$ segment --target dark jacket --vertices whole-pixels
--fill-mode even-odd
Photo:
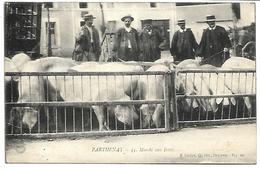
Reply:
[[[186,31],[182,32],[179,31],[181,30],[176,31],[172,39],[172,41],[170,51],[172,56],[175,56],[176,54],[176,60],[181,61],[185,60],[186,59],[194,59],[195,55],[195,51],[197,50],[198,46],[198,45],[191,29],[187,28]]]
[[[231,43],[227,32],[224,28],[220,26],[216,26],[215,29],[211,30],[208,27],[205,31],[204,29],[201,40],[197,54],[203,58],[204,63],[210,64],[218,67],[222,65],[225,60],[229,56],[225,56],[225,59],[223,53],[224,52],[222,52],[224,48],[229,48],[231,47]],[[224,54],[227,55],[229,54]]]
[[[113,48],[112,51],[118,55],[116,56],[125,61],[136,61],[138,60],[139,52],[139,43],[138,34],[136,29],[132,28],[130,32],[128,32],[124,29],[126,28],[120,28],[116,33],[115,35]],[[131,46],[133,48],[129,49],[128,46],[128,39],[130,40]]]
[[[84,52],[82,51],[89,52],[92,46],[92,51],[95,55],[96,59],[96,61],[98,61],[101,51],[99,35],[98,30],[94,27],[92,27],[93,35],[93,46],[91,43],[91,37],[90,32],[86,26],[85,25],[81,27],[81,31],[76,37],[75,48],[74,53],[78,54],[82,54]],[[81,61],[80,58],[79,61]]]
[[[140,55],[138,60],[141,61],[149,62],[153,62],[161,57],[161,50],[165,45],[165,40],[156,29],[152,29],[152,33],[150,34],[145,30],[143,30],[140,34],[139,38],[140,42]]]

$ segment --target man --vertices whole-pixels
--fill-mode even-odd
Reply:
[[[93,26],[93,19],[96,19],[90,14],[86,14],[85,16],[84,14],[85,25],[82,26],[80,32],[77,34],[76,39],[75,48],[73,54],[73,59],[77,61],[98,61],[101,52],[99,36],[98,30]]]
[[[138,60],[141,61],[149,62],[153,62],[156,60],[160,59],[161,55],[161,49],[162,51],[166,43],[166,40],[160,35],[159,31],[153,28],[151,19],[148,19],[143,21],[144,26],[143,30],[140,34],[140,38],[139,36],[140,42],[140,55]]]
[[[182,61],[186,59],[194,59],[195,57],[195,53],[198,47],[196,40],[192,31],[190,28],[186,28],[185,20],[181,19],[179,20],[178,20],[177,24],[180,28],[179,30],[175,32],[174,37],[173,35],[170,51],[172,56],[175,56],[174,60],[177,61]]]
[[[209,15],[207,16],[206,17],[206,23],[207,23],[209,27],[205,30],[203,32],[201,40],[197,54],[201,57],[202,57],[202,62],[205,63],[213,65],[217,67],[220,67],[224,62],[226,60],[229,58],[229,48],[231,47],[231,43],[226,30],[222,27],[215,24],[216,20],[215,15]]]
[[[134,19],[132,16],[128,15],[121,18],[122,19],[120,20],[124,22],[124,27],[119,29],[115,34],[115,38],[113,47],[112,51],[113,53],[113,57],[114,57],[120,61],[136,61],[138,60],[139,52],[139,43],[137,30],[131,27],[131,24]]]

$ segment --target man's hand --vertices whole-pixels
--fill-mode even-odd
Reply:
[[[228,48],[224,48],[224,52],[228,52],[230,50]]]
[[[117,59],[117,53],[113,51],[112,50],[110,57],[115,60]]]
[[[201,61],[202,59],[202,57],[198,56],[194,58],[196,59],[194,60]]]
[[[164,41],[159,44],[159,48],[160,50],[164,50],[166,47],[166,43],[167,43],[165,39]]]

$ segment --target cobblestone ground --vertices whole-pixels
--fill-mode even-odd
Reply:
[[[38,140],[20,139],[13,139],[6,140],[6,161],[10,163],[93,163],[97,162],[108,163],[190,163],[256,163],[256,124],[242,124],[240,125],[231,125],[207,127],[187,128],[175,132],[156,134],[119,136],[109,137],[69,139]]]

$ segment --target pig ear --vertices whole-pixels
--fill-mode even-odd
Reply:
[[[15,82],[19,82],[19,76],[13,76],[12,78]]]
[[[228,98],[224,98],[223,103],[223,105],[227,105],[227,107],[230,103]]]
[[[192,105],[193,108],[197,108],[199,106],[197,100],[193,100]]]
[[[230,99],[232,104],[235,105],[236,105],[236,101],[234,97],[233,97],[231,98]]]
[[[216,100],[218,100],[213,98],[211,100],[210,98],[210,103],[212,110],[214,113],[217,112],[218,108]]]
[[[149,110],[148,109],[148,104],[143,104],[140,108],[142,114],[144,115],[148,115]]]
[[[244,97],[244,101],[246,106],[249,111],[250,109],[251,111],[252,107],[249,97]]]
[[[223,101],[223,98],[216,98],[216,103],[219,104]]]
[[[189,98],[184,100],[186,101],[186,103],[190,109],[191,105],[191,99]]]
[[[129,115],[132,113],[126,113],[126,111],[121,111],[121,109],[118,109],[123,106],[117,105],[115,109],[115,115],[119,121],[125,124],[131,124],[132,120],[131,116]]]

